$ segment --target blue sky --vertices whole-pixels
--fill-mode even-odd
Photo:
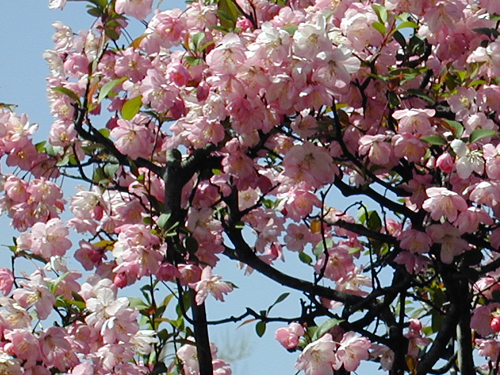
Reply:
[[[41,54],[52,47],[53,22],[60,21],[72,27],[75,32],[89,27],[94,19],[86,14],[84,2],[69,2],[64,11],[47,9],[48,0],[14,0],[4,4],[0,13],[0,73],[0,102],[18,105],[17,112],[28,114],[32,123],[38,123],[40,127],[38,140],[48,133],[52,121],[46,97],[46,85],[45,78],[49,70]],[[233,375],[265,375],[269,374],[290,375],[295,374],[294,364],[298,354],[292,354],[281,348],[274,338],[274,330],[282,325],[271,324],[263,338],[256,337],[253,323],[237,329],[237,323],[211,329],[212,338],[220,347],[221,351],[231,352],[242,343],[248,345],[248,354],[244,359],[235,363],[233,367]],[[224,278],[237,284],[239,288],[229,295],[226,303],[215,301],[208,301],[209,318],[216,319],[243,313],[247,305],[258,311],[267,308],[281,293],[291,291],[275,285],[257,274],[244,278],[234,264],[224,260],[216,272],[223,274]],[[298,299],[299,293],[289,297],[283,304],[276,307],[274,313],[286,316],[296,316],[300,313]],[[183,7],[183,2],[164,1],[162,7]],[[10,243],[13,233],[4,232],[5,238],[0,238],[0,243]],[[296,262],[294,266],[287,268],[297,273]],[[292,254],[287,254],[288,258],[297,258]],[[0,259],[9,259],[2,255]]]

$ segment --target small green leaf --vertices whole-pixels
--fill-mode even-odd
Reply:
[[[95,17],[101,17],[103,12],[102,11],[100,8],[96,7],[88,6],[87,13],[92,16]]]
[[[192,38],[192,44],[193,50],[198,51],[200,46],[202,42],[205,38],[205,33],[203,32],[197,32]]]
[[[441,136],[439,135],[433,135],[431,136],[425,136],[420,138],[420,140],[432,145],[445,145],[449,143]]]
[[[340,324],[343,320],[335,318],[330,318],[321,324],[315,332],[312,338],[313,340],[314,341],[320,338],[331,329],[336,326]]]
[[[472,143],[481,139],[494,136],[498,134],[498,132],[494,130],[490,129],[476,129],[471,133],[469,138],[469,142]]]
[[[128,100],[123,106],[121,110],[121,114],[123,119],[128,120],[130,120],[139,113],[139,111],[142,105],[142,96],[137,96],[133,98]]]
[[[293,36],[296,31],[298,30],[298,26],[296,25],[288,25],[290,26],[286,26],[282,29],[284,30],[289,33],[289,34]]]
[[[386,33],[386,29],[385,25],[379,22],[373,22],[372,25],[373,29],[374,28],[378,31],[383,35],[387,34]]]
[[[98,130],[100,134],[102,134],[105,138],[109,138],[111,130],[107,128],[102,128]]]
[[[80,99],[77,94],[73,91],[69,89],[62,86],[58,86],[56,87],[52,87],[51,89],[56,92],[66,95],[72,99],[79,104],[80,104]]]
[[[304,263],[307,264],[311,264],[313,260],[309,255],[303,252],[300,252],[299,255],[299,260]]]
[[[495,39],[499,37],[500,36],[500,32],[498,30],[491,28],[473,28],[475,29],[471,29],[476,32],[487,36],[487,37]]]
[[[200,65],[203,61],[203,59],[192,56],[185,56],[184,59],[192,66],[196,66]]]
[[[262,321],[259,321],[256,325],[256,332],[259,337],[262,337],[264,334],[266,330],[266,323]]]
[[[417,29],[418,27],[419,26],[415,23],[410,21],[405,21],[407,22],[402,22],[401,24],[397,25],[396,30],[399,30],[407,28]]]
[[[447,125],[442,125],[444,126],[452,131],[454,135],[457,139],[460,139],[463,133],[464,129],[463,125],[459,122],[457,121],[444,119],[443,122]]]
[[[162,213],[158,218],[157,223],[159,227],[164,229],[171,216],[171,213]]]
[[[118,40],[120,36],[120,34],[113,28],[106,28],[105,31],[105,35],[112,40]]]
[[[433,105],[437,102],[423,91],[424,90],[418,89],[411,89],[411,88],[407,90],[407,92],[408,94],[422,99],[426,101],[431,105]]]
[[[135,297],[128,297],[129,301],[129,306],[135,308],[136,308],[139,310],[143,310],[149,308],[149,307],[142,299]]]
[[[373,9],[377,15],[381,23],[385,23],[387,21],[388,17],[387,9],[384,7],[378,4],[372,4],[372,7]]]
[[[393,34],[394,39],[404,48],[406,47],[407,43],[405,38],[402,33],[398,32],[400,31],[395,31]]]
[[[116,79],[106,83],[107,84],[103,85],[100,91],[97,102],[100,103],[105,99],[112,90],[127,79],[127,77],[121,77],[123,78]]]
[[[370,230],[377,232],[379,232],[382,227],[382,223],[380,218],[377,212],[375,211],[370,211],[368,215],[368,220],[367,225]]]
[[[276,300],[273,304],[271,304],[267,310],[267,313],[269,313],[273,307],[285,300],[290,294],[291,293],[288,292],[281,294]]]
[[[120,166],[120,164],[106,164],[104,167],[104,172],[109,178],[113,179],[115,176],[116,172]]]
[[[218,0],[218,7],[217,14],[219,18],[220,24],[223,27],[229,30],[234,29],[237,20],[240,15],[240,12],[235,4],[234,0]]]
[[[56,294],[57,289],[59,285],[70,273],[69,271],[60,275],[57,279],[50,283],[49,282],[51,292],[54,294]]]
[[[329,238],[325,238],[324,240],[319,242],[316,246],[313,251],[315,256],[318,258],[320,258],[326,251],[328,249],[334,246],[334,242],[333,239]],[[326,250],[325,248],[326,245]]]

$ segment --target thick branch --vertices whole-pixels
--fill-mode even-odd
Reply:
[[[418,364],[417,375],[425,375],[430,372],[432,368],[446,350],[448,344],[454,333],[460,317],[460,311],[455,304],[451,304],[439,331],[431,347]]]
[[[205,304],[197,305],[195,300],[196,292],[191,289],[190,292],[191,307],[193,314],[193,321],[194,335],[196,344],[198,361],[200,370],[200,375],[213,375],[212,355],[211,354],[210,344],[208,332],[208,326],[206,316]]]

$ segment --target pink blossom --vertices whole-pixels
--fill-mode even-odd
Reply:
[[[230,368],[229,364],[225,361],[221,359],[214,359],[212,362],[213,370],[214,370],[213,374],[216,375],[230,375],[232,374],[232,370]]]
[[[490,325],[491,317],[492,312],[500,307],[500,304],[496,303],[490,303],[490,304],[477,307],[473,310],[471,318],[471,328],[477,331],[483,338],[495,332]]]
[[[346,277],[350,273],[355,272],[355,267],[353,257],[350,253],[350,248],[346,245],[339,244],[329,249],[325,255],[325,253],[321,255],[314,267],[316,274],[325,276],[332,280],[338,281],[339,280]]]
[[[431,109],[419,109],[415,108],[413,109],[396,110],[392,115],[393,119],[399,120],[398,129],[400,133],[410,133],[420,138],[422,136],[427,136],[432,134],[432,129],[430,121],[430,118],[435,115],[435,110]]]
[[[430,212],[432,219],[438,221],[444,216],[450,221],[453,222],[457,218],[458,212],[467,210],[468,206],[464,199],[456,193],[445,188],[435,187],[426,189],[426,193],[429,198],[425,200],[422,206],[424,210]]]
[[[327,333],[317,340],[307,345],[304,350],[300,355],[295,365],[298,370],[304,370],[306,375],[332,375],[333,367],[337,362],[337,358],[334,352],[338,345],[333,340],[331,334]]]
[[[11,270],[7,269],[8,268],[1,267],[0,270],[0,289],[2,292],[4,296],[8,295],[10,292],[14,283],[14,276]]]
[[[416,253],[414,254],[408,251],[401,251],[394,259],[394,261],[399,264],[404,265],[408,273],[413,273],[417,274],[424,270],[428,267],[429,259],[420,255]]]
[[[21,360],[14,357],[2,351],[0,353],[0,368],[5,374],[14,375],[21,375],[25,373],[22,368],[21,365]]]
[[[289,189],[286,193],[277,195],[279,198],[283,198],[284,212],[286,216],[297,222],[303,219],[312,213],[314,207],[320,207],[322,204],[318,197],[310,191],[305,190],[300,188],[294,189]]]
[[[148,69],[145,78],[141,81],[140,90],[142,97],[142,103],[151,105],[151,108],[158,112],[165,112],[173,107],[179,91],[177,88],[167,81],[165,77],[156,69]]]
[[[43,362],[46,367],[54,367],[60,369],[66,369],[75,366],[80,362],[72,349],[67,333],[62,327],[51,327],[42,332],[39,339]]]
[[[419,231],[412,229],[408,229],[403,231],[402,231],[398,238],[401,248],[409,251],[414,254],[424,254],[428,252],[432,243],[431,238],[424,232]]]
[[[357,369],[361,361],[369,358],[369,354],[368,350],[371,346],[371,342],[367,338],[359,336],[356,332],[346,332],[343,336],[336,354],[338,359],[337,363],[333,366],[337,371],[342,365],[347,372],[355,371]]]
[[[144,20],[147,16],[152,10],[152,6],[153,0],[116,0],[115,5],[115,9],[117,13],[123,13],[129,16],[135,17],[139,20]]]
[[[19,305],[25,308],[29,308],[34,306],[39,319],[46,319],[50,314],[55,303],[55,298],[53,294],[49,289],[43,275],[40,271],[36,271],[31,275],[29,276],[28,280],[20,283],[22,287],[14,290],[13,293],[13,297]]]
[[[393,148],[387,140],[386,136],[382,134],[379,134],[374,136],[370,135],[366,135],[362,136],[359,140],[359,153],[362,155],[367,155],[371,163],[379,165],[385,165],[389,164],[393,152]]]
[[[443,172],[448,174],[452,172],[454,167],[454,161],[452,156],[447,152],[445,152],[438,157],[436,161],[436,166]]]
[[[190,283],[189,286],[197,292],[196,297],[196,302],[199,306],[204,302],[207,297],[209,292],[216,300],[224,301],[224,295],[232,291],[234,287],[230,284],[221,280],[222,277],[219,275],[213,275],[212,268],[207,266],[202,270],[201,280],[195,283]]]
[[[118,126],[111,130],[110,136],[116,138],[115,145],[119,151],[133,159],[136,159],[140,157],[147,157],[151,154],[154,143],[154,139],[150,130],[144,125],[138,125],[126,120],[121,119],[116,122]]]
[[[299,343],[299,338],[305,334],[305,332],[301,324],[295,323],[290,323],[288,327],[283,327],[276,330],[275,334],[275,338],[281,345],[287,349],[291,349],[295,348]]]
[[[493,218],[487,213],[483,210],[479,208],[475,207],[470,207],[465,211],[461,212],[453,224],[455,226],[463,233],[467,232],[471,233],[477,231],[480,224],[493,225]]]
[[[473,288],[474,292],[488,299],[493,299],[493,292],[500,290],[500,285],[494,277],[488,276],[484,276],[474,283]]]
[[[126,77],[135,83],[141,81],[145,77],[147,70],[152,68],[150,60],[145,56],[141,55],[138,51],[132,48],[128,48],[123,51],[121,51],[119,57],[118,56],[114,65],[115,72],[118,76],[122,77]]]
[[[31,250],[36,254],[48,259],[53,256],[64,256],[66,252],[71,246],[71,241],[68,239],[69,235],[69,230],[59,218],[49,219],[48,223],[37,223],[32,227],[30,239]]]
[[[337,170],[330,155],[323,149],[309,142],[303,144],[294,146],[287,152],[283,161],[283,165],[285,168],[284,175],[297,182],[304,182],[309,185],[317,188],[327,183],[332,182]]]
[[[449,223],[447,222],[443,224],[435,224],[427,227],[426,231],[434,242],[441,244],[440,258],[442,262],[449,264],[453,262],[455,256],[457,256],[470,249],[470,247],[467,241],[463,240],[460,236],[461,233]]]
[[[308,243],[316,243],[319,239],[319,235],[312,232],[310,228],[303,224],[298,225],[294,223],[290,223],[287,228],[286,233],[284,240],[286,244],[287,249],[293,251],[302,252]]]
[[[16,329],[8,331],[5,335],[5,339],[11,341],[5,345],[3,349],[9,354],[26,361],[28,365],[34,365],[38,361],[42,359],[38,338],[32,333],[24,329]]]

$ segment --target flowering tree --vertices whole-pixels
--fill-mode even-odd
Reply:
[[[88,0],[88,13],[96,18],[91,29],[74,33],[70,26],[55,22],[54,49],[43,54],[49,65],[48,96],[54,119],[47,142],[33,143],[36,126],[4,105],[0,113],[0,148],[11,173],[3,172],[0,206],[19,234],[11,248],[12,268],[0,268],[0,372],[12,374],[137,374],[230,375],[230,365],[219,358],[207,332],[210,324],[253,321],[260,336],[271,320],[284,323],[274,334],[285,349],[297,352],[296,368],[308,375],[344,374],[356,370],[362,361],[378,362],[382,370],[391,374],[498,373],[500,356],[500,218],[500,18],[500,2],[492,0],[315,0],[202,0],[189,3],[186,10],[165,10],[151,0]],[[205,299],[222,300],[236,286],[217,273],[218,259],[228,257],[249,273],[258,272],[277,283],[303,293],[300,316],[273,316],[271,310],[228,313],[227,320],[207,321]],[[279,270],[283,256],[298,258],[311,276],[305,280]],[[74,178],[82,185],[65,197],[59,185],[63,178]],[[119,297],[118,290],[133,284],[141,285],[142,297]],[[85,276],[64,261],[71,254],[87,272]],[[16,267],[25,258],[36,268],[30,274]],[[140,35],[130,35],[128,24],[145,25]],[[66,0],[51,0],[49,7],[63,9]],[[358,197],[355,203],[344,205],[340,197]],[[69,235],[71,229],[81,238],[78,244]],[[47,323],[56,315],[58,324]],[[275,304],[289,296],[284,292]]]

